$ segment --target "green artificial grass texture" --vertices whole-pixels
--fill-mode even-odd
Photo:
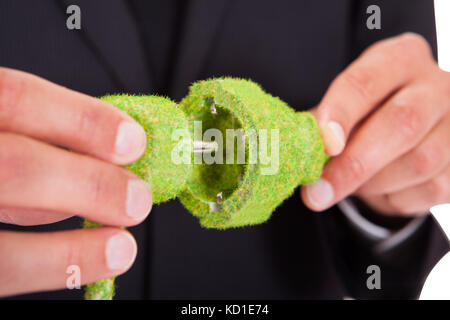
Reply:
[[[319,129],[313,116],[308,112],[296,112],[280,99],[264,92],[260,86],[248,80],[228,78],[201,81],[193,84],[186,98],[181,101],[180,105],[189,119],[191,127],[194,120],[204,120],[207,113],[207,124],[210,120],[210,102],[213,98],[218,111],[215,118],[220,119],[222,114],[232,114],[245,133],[253,129],[259,136],[259,129],[267,129],[269,138],[271,129],[279,129],[279,171],[273,175],[263,175],[260,170],[265,166],[259,161],[255,164],[246,163],[244,168],[237,170],[244,173],[241,183],[237,185],[235,165],[221,164],[210,169],[208,164],[194,164],[185,190],[179,196],[181,202],[193,215],[199,218],[201,225],[207,228],[224,229],[262,223],[268,220],[271,214],[284,200],[290,196],[298,185],[314,183],[320,176],[324,165],[327,160]],[[208,201],[214,200],[205,188],[211,190],[212,195],[222,189],[229,189],[230,185],[233,189],[230,195],[224,194],[221,212],[210,212]],[[271,141],[268,137],[268,150],[271,150]],[[247,157],[249,143],[246,144]],[[217,181],[222,181],[221,185],[216,185]],[[221,179],[224,175],[228,180]]]
[[[111,104],[122,110],[135,119],[143,126],[147,136],[147,147],[142,157],[136,162],[126,167],[149,184],[152,194],[153,203],[160,203],[175,198],[185,187],[185,181],[190,169],[188,165],[177,165],[170,161],[173,148],[177,145],[177,141],[173,141],[171,135],[174,128],[188,128],[187,119],[179,107],[168,98],[156,96],[132,96],[124,94],[120,95],[103,96],[102,100]],[[109,300],[113,298],[115,292],[114,285],[114,278],[109,278],[86,285],[85,300]],[[92,228],[102,226],[94,222],[85,220],[83,228]]]
[[[84,298],[87,300],[112,300],[115,294],[115,277],[111,278],[105,279],[94,282],[86,285]],[[101,227],[101,225],[97,223],[88,220],[84,220],[83,227],[85,229]]]
[[[314,183],[320,176],[324,165],[329,158],[325,154],[319,128],[313,116],[308,112],[296,112],[280,99],[267,93],[257,84],[249,80],[230,78],[217,78],[194,83],[190,88],[188,95],[178,104],[165,97],[153,96],[111,95],[101,98],[127,113],[143,126],[147,135],[147,149],[139,161],[126,167],[149,184],[155,205],[178,197],[182,203],[199,221],[204,228],[224,229],[242,227],[266,222],[276,208],[293,193],[297,186]],[[202,133],[211,128],[217,128],[223,135],[223,143],[214,154],[223,152],[224,164],[197,164],[193,161],[199,154],[190,154],[191,164],[175,164],[170,158],[179,141],[172,139],[173,130],[184,129],[189,132],[186,144],[203,137],[195,137],[194,121],[202,121]],[[271,175],[263,175],[261,170],[269,166],[262,163],[258,155],[257,163],[250,163],[250,141],[256,141],[258,147],[261,142],[260,128],[268,131],[267,147],[269,158],[271,149],[271,129],[277,129],[279,133],[279,158],[278,171]],[[240,129],[245,137],[245,163],[226,164],[226,153],[234,151],[236,163],[237,140],[233,149],[226,147],[226,129]],[[89,284],[86,289],[85,299],[112,299],[114,292],[114,278]],[[211,203],[216,203],[219,192],[222,196],[219,209],[211,210]],[[101,226],[93,222],[85,221],[84,227],[89,228]],[[216,114],[211,112],[212,102],[215,106]]]
[[[115,106],[125,112],[139,122],[147,133],[147,145],[146,150],[142,157],[136,162],[126,167],[127,168],[145,181],[151,186],[153,201],[155,203],[161,203],[175,198],[185,187],[185,181],[190,169],[190,165],[177,165],[171,161],[171,154],[173,149],[177,146],[178,142],[172,139],[172,133],[174,129],[183,129],[188,127],[187,118],[180,108],[168,98],[155,96],[110,95],[102,98],[102,100]]]

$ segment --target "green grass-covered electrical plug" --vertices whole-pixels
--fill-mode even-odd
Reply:
[[[151,96],[112,95],[103,97],[102,100],[111,104],[117,107],[138,121],[141,126],[145,129],[147,136],[147,145],[146,150],[142,157],[136,162],[126,167],[145,181],[150,185],[152,192],[152,198],[154,203],[159,203],[167,201],[176,197],[185,187],[186,178],[190,170],[190,165],[177,165],[171,161],[171,152],[177,147],[178,141],[172,139],[172,133],[174,129],[181,128],[186,128],[188,124],[186,116],[176,103],[165,97]]]
[[[320,177],[324,165],[327,160],[319,129],[314,117],[308,112],[296,112],[280,99],[264,92],[260,86],[248,80],[229,78],[222,78],[196,82],[192,85],[188,94],[179,105],[164,97],[117,95],[107,96],[102,99],[126,112],[143,126],[147,134],[147,148],[141,159],[127,168],[146,181],[150,186],[155,204],[178,197],[186,208],[199,219],[200,224],[206,228],[225,229],[257,224],[267,221],[275,209],[300,185],[313,183]],[[113,279],[108,279],[88,286],[86,294],[87,299],[107,299],[112,297],[114,290]],[[87,221],[84,227],[94,227],[98,225]],[[180,137],[175,130],[185,132]]]
[[[125,95],[118,95],[104,96],[102,100],[114,105],[136,119],[145,129],[147,137],[147,147],[142,157],[136,162],[126,167],[148,183],[152,191],[152,198],[154,203],[160,203],[174,198],[184,189],[187,176],[190,170],[190,165],[177,165],[170,161],[172,150],[177,146],[177,142],[171,139],[172,129],[177,128],[188,128],[188,123],[185,114],[174,102],[167,98],[156,96],[133,96]],[[108,300],[113,298],[115,290],[113,278],[98,281],[87,285],[85,295],[85,300]],[[101,225],[85,219],[83,228],[95,228]]]
[[[260,86],[248,80],[227,78],[196,82],[191,87],[189,93],[178,105],[166,98],[153,96],[133,96],[125,95],[107,96],[102,99],[125,111],[142,125],[147,133],[148,142],[146,152],[138,162],[127,167],[150,184],[154,203],[160,203],[178,196],[187,209],[200,219],[200,223],[207,228],[223,229],[261,223],[267,220],[276,207],[293,192],[298,185],[311,183],[319,178],[326,159],[319,129],[313,116],[308,112],[296,112],[281,100],[263,91]],[[191,153],[188,158],[189,162],[175,163],[172,155],[181,140],[192,146],[197,142],[208,143],[215,141],[217,150],[201,153]],[[185,130],[187,134],[180,140],[173,130]],[[240,162],[237,155],[240,142],[242,158]],[[216,129],[215,134],[208,136],[209,129]]]

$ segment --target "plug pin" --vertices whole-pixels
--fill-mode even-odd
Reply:
[[[210,110],[213,115],[217,115],[217,111],[214,99],[213,97],[209,97],[207,100],[207,103],[210,104]]]
[[[208,203],[209,205],[210,212],[220,212],[222,209],[223,196],[223,192],[219,192],[216,197],[216,202],[210,202]]]
[[[193,141],[193,152],[196,153],[208,153],[219,150],[218,149],[218,143],[214,141],[209,142],[203,141]]]

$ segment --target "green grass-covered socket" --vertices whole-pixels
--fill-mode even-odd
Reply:
[[[183,205],[199,219],[202,227],[222,229],[258,224],[267,221],[276,207],[289,197],[298,185],[312,183],[320,177],[323,166],[327,159],[318,127],[314,118],[309,112],[296,112],[280,99],[264,92],[259,85],[247,80],[227,78],[196,82],[192,85],[187,96],[180,104],[186,115],[192,128],[193,121],[202,120],[204,130],[210,127],[220,128],[225,138],[225,128],[242,128],[246,136],[246,163],[237,168],[235,164],[208,165],[203,163],[193,165],[187,184],[187,188],[179,196]],[[276,152],[276,146],[272,146],[272,130],[277,130],[279,137],[279,163],[276,172],[267,169],[272,166],[262,164],[259,158],[256,163],[249,163],[249,132],[257,133],[257,142],[258,152],[261,145],[261,129],[267,133],[267,153]],[[211,212],[210,203],[215,201],[215,195],[224,190],[220,212]],[[215,104],[217,115],[210,115],[211,102]],[[262,174],[265,168],[266,174]]]

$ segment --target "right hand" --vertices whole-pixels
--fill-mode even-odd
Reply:
[[[29,233],[0,231],[0,296],[64,288],[68,277],[66,271],[69,266],[76,265],[80,268],[82,284],[118,275],[128,270],[134,262],[137,249],[136,243],[130,233],[117,227],[135,225],[143,221],[151,210],[152,199],[148,186],[135,175],[119,166],[135,162],[143,153],[146,146],[146,137],[143,128],[133,119],[113,106],[94,98],[67,89],[27,73],[0,67],[0,222],[25,226],[47,224],[67,219],[75,214],[111,227],[50,233]]]

